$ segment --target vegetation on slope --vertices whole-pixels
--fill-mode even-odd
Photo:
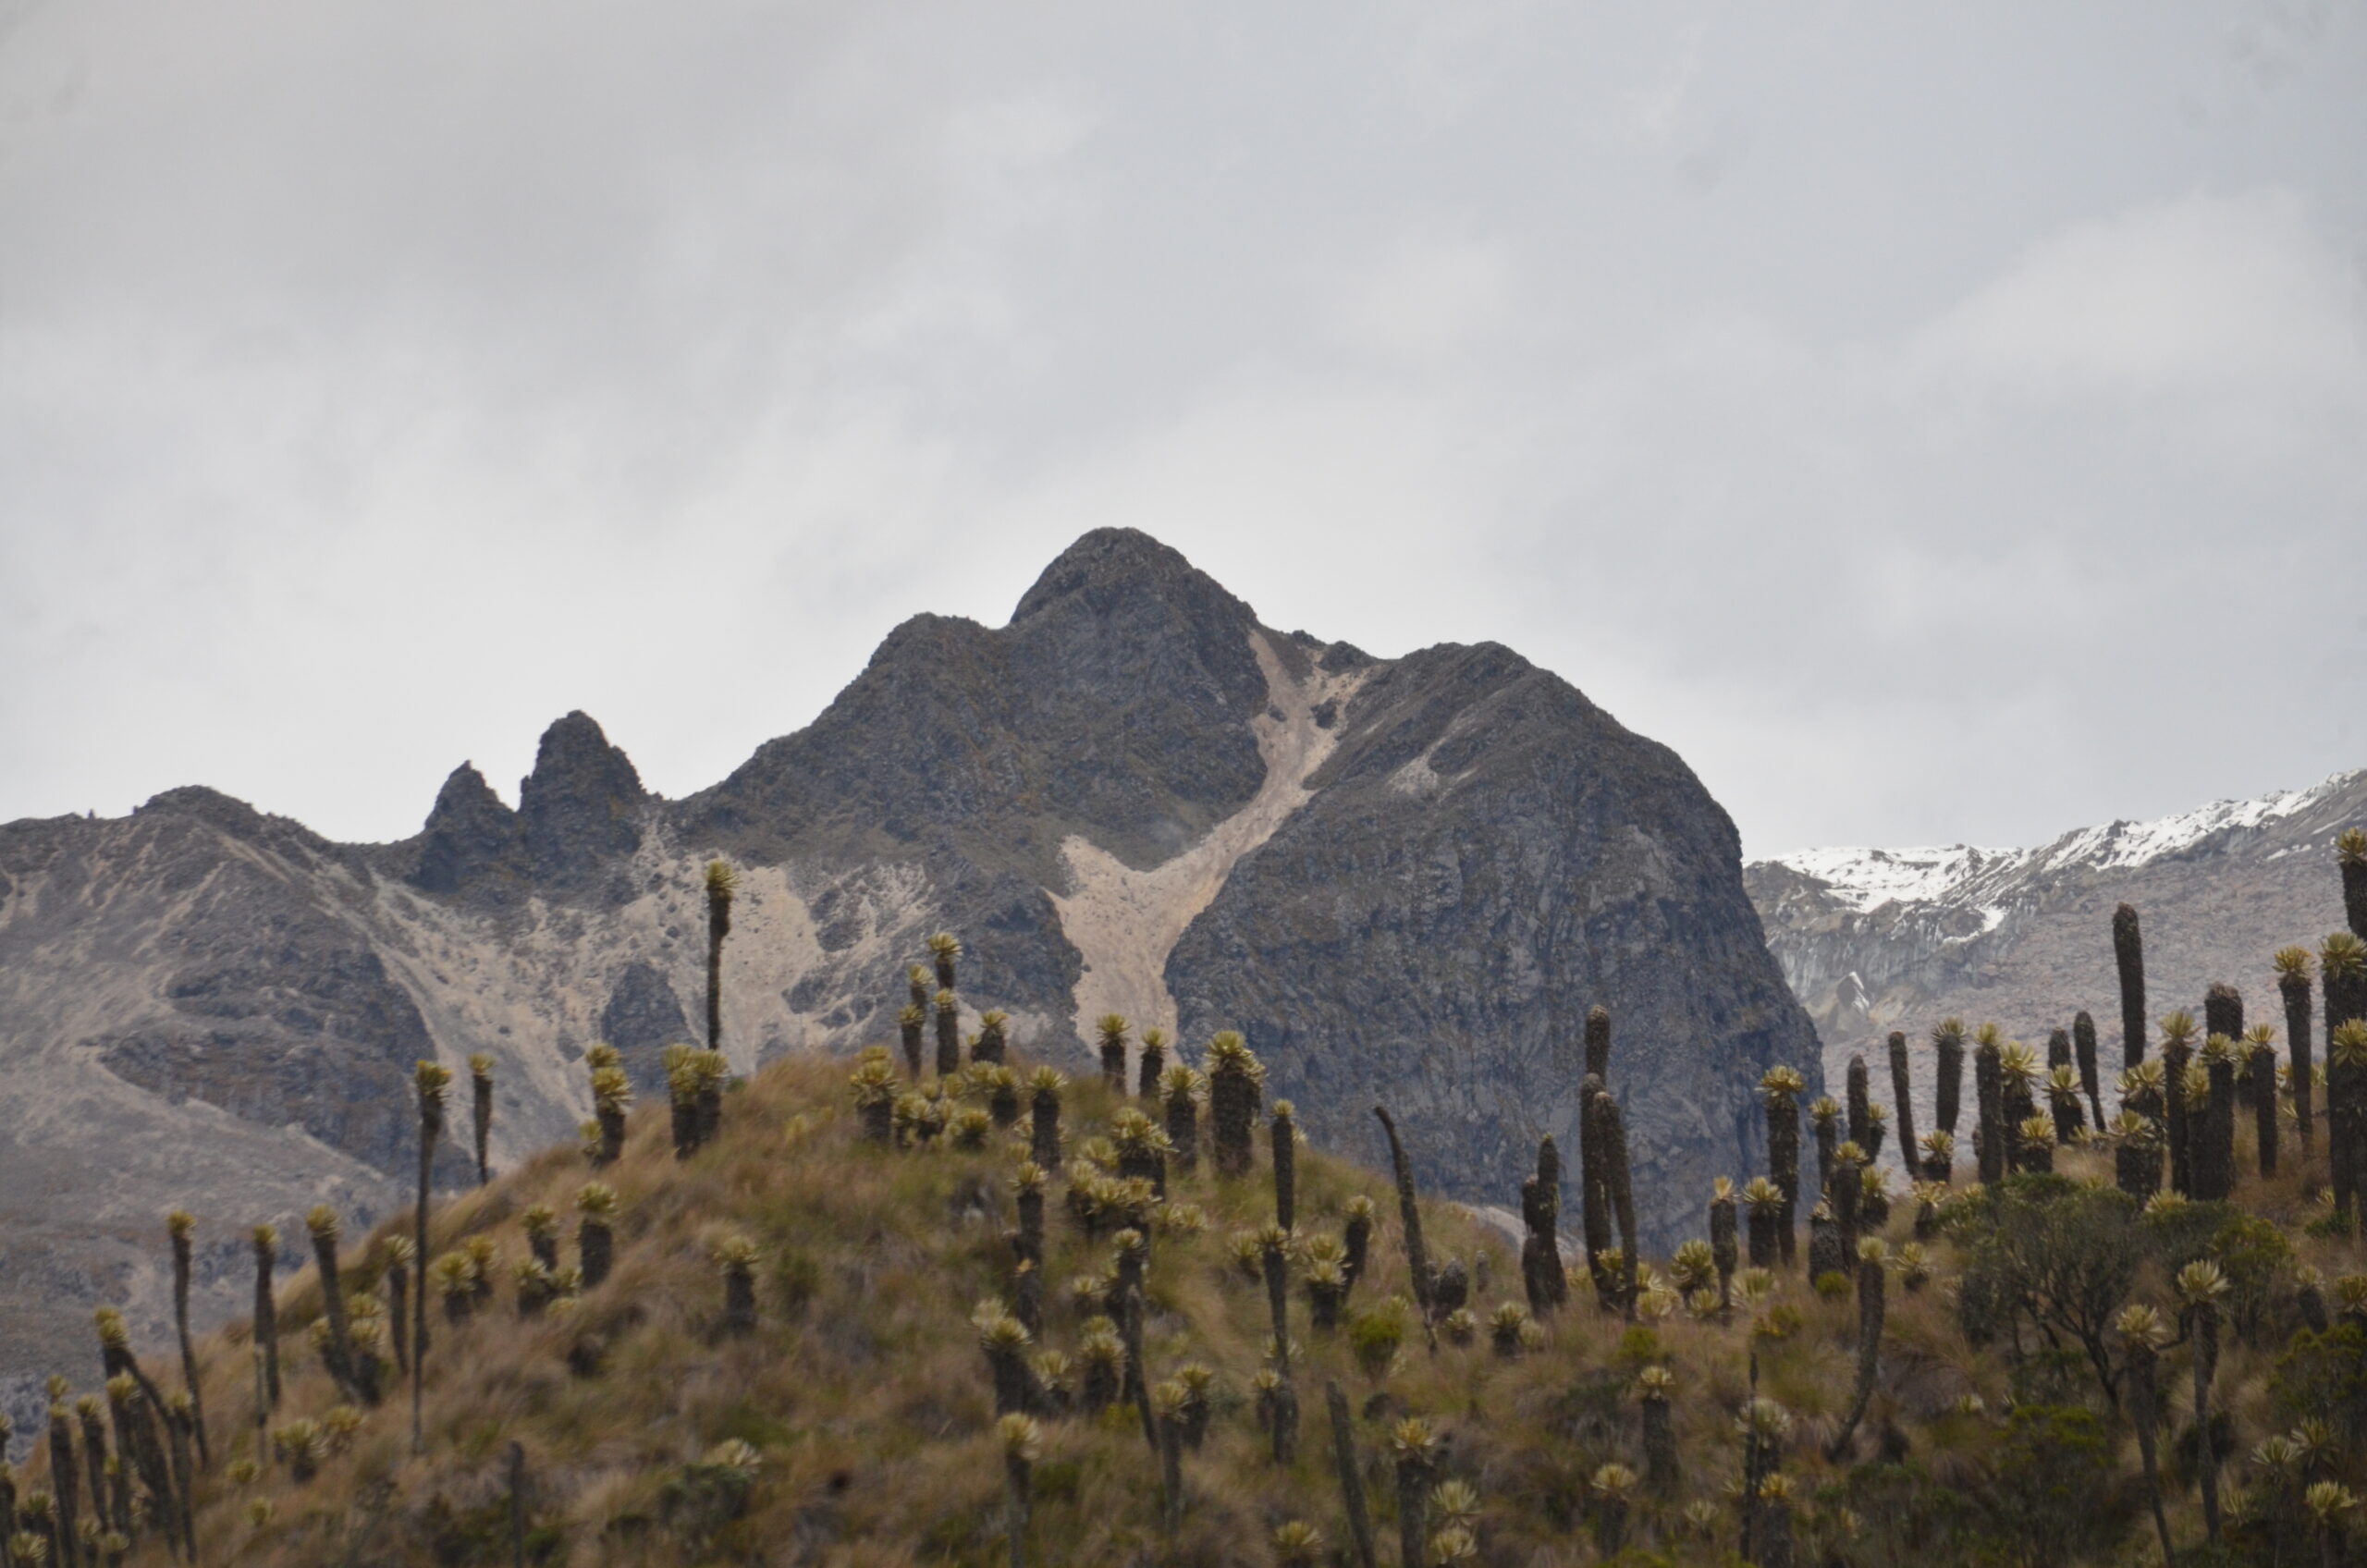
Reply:
[[[2332,1059],[2273,1086],[2274,1049],[2238,1052],[2216,1027],[2183,1066],[2176,1153],[2161,1061],[2129,1040],[2120,1114],[2100,1133],[2079,1111],[2094,1032],[2081,1034],[2078,1070],[1976,1030],[1973,1167],[1953,1160],[1964,1028],[1940,1028],[1941,1124],[1916,1150],[1928,1182],[1894,1195],[1872,1166],[1887,1127],[1860,1072],[1843,1104],[1812,1104],[1815,1169],[1802,1171],[1797,1074],[1770,1074],[1771,1179],[1702,1194],[1704,1239],[1651,1266],[1614,1243],[1634,1229],[1605,1019],[1589,1027],[1579,1257],[1558,1260],[1558,1150],[1520,1190],[1527,1243],[1296,1143],[1287,1106],[1262,1104],[1257,1064],[1235,1039],[1129,1084],[1120,1020],[1106,1073],[1071,1084],[1007,1058],[998,1020],[949,1071],[922,1073],[915,1020],[898,1060],[785,1061],[729,1085],[712,1051],[676,1056],[672,1108],[627,1116],[614,1064],[596,1053],[585,1147],[553,1151],[434,1210],[424,1251],[409,1249],[409,1218],[350,1246],[325,1211],[312,1225],[320,1265],[271,1293],[270,1335],[239,1324],[195,1348],[196,1387],[166,1394],[105,1323],[111,1387],[80,1404],[65,1388],[35,1458],[1,1495],[11,1562],[393,1562],[1264,1563],[1801,1562],[2359,1562],[2367,1464],[2367,1277],[2355,1271],[2367,1033],[2352,944],[2322,948]],[[421,1305],[427,1329],[416,1443],[399,1375]],[[1819,1192],[1805,1248],[1791,1246],[1793,1205]],[[2312,1136],[2300,1133],[2298,1086],[2322,1091]],[[951,993],[951,951],[911,984]],[[276,1341],[282,1393],[260,1426]],[[2162,1033],[2175,1054],[2194,1032],[2176,1015]]]

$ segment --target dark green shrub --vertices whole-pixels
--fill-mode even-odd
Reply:
[[[755,1450],[741,1439],[725,1439],[701,1462],[686,1464],[664,1484],[659,1494],[659,1517],[682,1541],[693,1560],[703,1557],[717,1533],[744,1516],[758,1468]]]
[[[1989,1529],[2018,1548],[2017,1560],[2037,1568],[2085,1560],[2103,1552],[2125,1532],[2131,1514],[2114,1485],[2115,1436],[2093,1412],[2079,1407],[2024,1405],[2013,1411],[1993,1456],[1989,1497]]]
[[[1659,1336],[1650,1329],[1639,1326],[1626,1329],[1622,1336],[1615,1358],[1623,1364],[1638,1367],[1665,1361],[1667,1354]]]
[[[2238,1213],[2229,1218],[2212,1236],[2210,1252],[2219,1263],[2229,1287],[2226,1308],[2238,1333],[2249,1340],[2253,1336],[2269,1304],[2278,1277],[2293,1257],[2293,1248],[2282,1231],[2271,1221]]]
[[[1958,1234],[1968,1253],[1956,1300],[1959,1327],[1975,1346],[2004,1341],[2015,1360],[2035,1345],[2078,1345],[2108,1399],[2116,1399],[2118,1376],[2108,1338],[2112,1319],[2126,1302],[2143,1259],[2142,1227],[2130,1225],[2137,1205],[2118,1190],[2088,1188],[2060,1177],[2034,1174],[2008,1179],[1997,1194],[1957,1220]]]
[[[1958,1562],[1965,1548],[1985,1539],[1984,1521],[1975,1501],[1961,1486],[1937,1484],[1920,1464],[1872,1464],[1853,1467],[1837,1485],[1821,1489],[1816,1500],[1821,1512],[1837,1503],[1856,1515],[1860,1528],[1847,1561],[1863,1564]]]
[[[2292,1420],[2313,1417],[2326,1421],[2354,1445],[2367,1441],[2367,1328],[2355,1321],[2339,1321],[2323,1334],[2305,1329],[2296,1331],[2275,1366],[2269,1382],[2270,1398],[2282,1415]]]
[[[1352,1354],[1367,1376],[1377,1381],[1385,1377],[1404,1341],[1407,1327],[1406,1315],[1402,1305],[1393,1299],[1355,1316],[1347,1331]]]

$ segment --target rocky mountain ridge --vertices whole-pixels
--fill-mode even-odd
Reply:
[[[727,1048],[737,1065],[892,1038],[903,969],[931,930],[961,932],[964,1009],[1003,1008],[1021,1047],[1086,1069],[1080,1027],[1108,1010],[1174,1031],[1192,1056],[1216,1029],[1241,1028],[1314,1139],[1373,1158],[1372,1103],[1390,1101],[1427,1181],[1444,1192],[1502,1203],[1544,1131],[1572,1145],[1580,1030],[1589,1004],[1610,1007],[1646,1225],[1664,1233],[1695,1210],[1710,1179],[1759,1162],[1750,1086],[1772,1061],[1815,1062],[1815,1037],[1760,939],[1732,825],[1674,753],[1624,729],[1566,683],[1497,645],[1430,648],[1393,660],[1262,625],[1247,606],[1147,535],[1094,532],[1051,564],[1003,628],[927,614],[901,624],[825,713],[697,795],[662,800],[588,716],[555,722],[511,807],[467,764],[446,780],[419,835],[391,845],[341,845],[203,788],[168,791],[125,818],[24,821],[0,827],[0,1054],[15,1089],[0,1108],[0,1334],[8,1373],[52,1365],[102,1300],[160,1313],[153,1236],[176,1204],[201,1215],[200,1293],[215,1313],[233,1305],[246,1225],[327,1199],[362,1225],[400,1202],[414,1059],[495,1058],[497,1166],[570,1135],[588,1109],[582,1054],[605,1039],[650,1091],[659,1051],[704,1014],[703,863],[726,855],[742,877],[723,978]]]
[[[1745,881],[1787,981],[1818,1025],[1830,1077],[1838,1083],[1850,1055],[1866,1053],[1878,1076],[1886,1033],[1902,1028],[1917,1045],[1942,1016],[1996,1021],[2009,1035],[2037,1042],[2086,1009],[2108,1039],[2117,1039],[2118,997],[2110,926],[2113,910],[2124,901],[2140,910],[2151,1011],[2199,1011],[2206,988],[2229,983],[2260,1003],[2274,996],[2271,954],[2289,942],[2311,945],[2345,923],[2332,840],[2341,829],[2367,822],[2367,769],[2337,774],[2312,787],[2213,804],[2154,820],[2114,822],[2067,832],[2040,848],[1810,849],[1749,864]]]

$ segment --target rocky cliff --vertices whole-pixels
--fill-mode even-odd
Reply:
[[[1565,682],[1497,646],[1431,648],[1393,661],[1271,628],[1178,554],[1136,533],[1097,531],[1054,561],[1001,629],[931,615],[906,621],[812,726],[767,743],[720,784],[679,802],[648,793],[628,757],[582,713],[553,724],[512,809],[466,764],[448,778],[417,837],[392,845],[342,846],[202,788],[163,794],[127,818],[23,821],[0,829],[0,1374],[64,1366],[102,1299],[159,1321],[163,1212],[178,1203],[201,1214],[201,1297],[219,1313],[242,1289],[245,1226],[326,1199],[361,1220],[398,1205],[410,1143],[409,1064],[489,1052],[497,1063],[497,1164],[568,1135],[589,1109],[580,1060],[590,1043],[614,1042],[645,1091],[657,1087],[656,1055],[704,1015],[703,861],[726,854],[742,874],[723,980],[728,1048],[741,1063],[891,1038],[903,967],[930,930],[962,933],[964,1005],[1008,1010],[1023,1047],[1086,1068],[1079,1025],[1110,1010],[1179,1032],[1190,1055],[1220,1027],[1243,1029],[1315,1136],[1368,1152],[1373,1102],[1396,1108],[1424,1178],[1441,1192],[1505,1202],[1539,1132],[1571,1140],[1579,1035],[1589,1005],[1610,1007],[1646,1222],[1662,1238],[1696,1213],[1709,1180],[1758,1158],[1750,1085],[1775,1060],[1815,1067],[1816,1038],[1761,939],[1730,822],[1674,753],[1627,731]]]
[[[2338,775],[2312,787],[2140,822],[2120,821],[2066,833],[2040,849],[1819,849],[1750,864],[1745,880],[1788,982],[1817,1023],[1831,1079],[1840,1082],[1848,1055],[1864,1051],[1883,1084],[1883,1039],[1895,1027],[1916,1043],[1919,1089],[1929,1091],[1924,1035],[1942,1016],[1997,1022],[2010,1035],[2039,1043],[2083,1009],[2094,1015],[2108,1063],[2119,1061],[2119,1005],[2110,922],[2121,901],[2140,910],[2151,1016],[2184,1007],[2200,1016],[2204,990],[2223,981],[2245,993],[2253,1019],[2281,1025],[2270,955],[2287,943],[2312,946],[2345,923],[2333,838],[2343,828],[2367,822],[2367,770]]]

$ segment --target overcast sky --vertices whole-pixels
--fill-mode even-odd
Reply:
[[[0,0],[0,817],[127,809],[157,790],[202,780],[348,839],[406,836],[463,757],[511,795],[546,721],[584,707],[669,795],[699,789],[826,704],[894,622],[926,609],[1000,623],[1043,563],[1086,527],[1132,523],[1166,538],[1278,624],[1394,654],[1442,640],[1506,642],[1686,756],[1761,854],[1813,842],[2017,842],[2367,766],[2367,8],[2354,3],[1448,5],[600,4],[597,0]]]

